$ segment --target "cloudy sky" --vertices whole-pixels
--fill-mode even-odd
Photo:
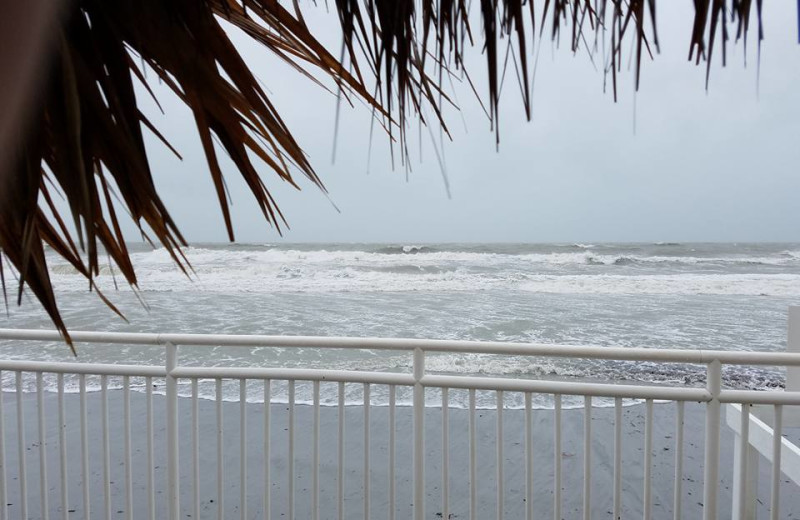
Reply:
[[[331,164],[336,100],[238,34],[232,36],[305,150],[329,191],[331,201],[307,181],[299,193],[283,184],[265,168],[263,174],[292,227],[282,239],[263,221],[254,200],[231,167],[226,173],[234,205],[232,211],[238,242],[440,242],[697,241],[800,241],[800,58],[796,4],[776,1],[765,6],[765,33],[758,82],[755,39],[752,31],[745,68],[742,42],[729,48],[729,65],[723,69],[716,58],[708,91],[704,89],[705,67],[686,62],[693,10],[690,0],[658,3],[661,55],[643,64],[641,91],[633,96],[633,73],[623,73],[618,104],[603,89],[603,76],[583,53],[575,54],[544,39],[533,94],[533,122],[526,122],[518,89],[506,88],[501,105],[501,141],[498,153],[487,120],[467,85],[455,85],[461,111],[446,114],[454,138],[443,147],[451,195],[449,199],[427,129],[412,128],[412,172],[392,167],[385,135],[376,132],[368,168],[369,111],[362,106],[342,107],[335,164]],[[179,162],[154,140],[148,144],[158,187],[189,241],[225,241],[224,225],[190,112],[163,88],[156,89],[167,114],[147,113],[185,157]],[[332,50],[339,47],[335,16],[326,12],[324,5],[305,7],[308,20]],[[480,48],[474,48],[469,65],[476,81],[485,86]]]

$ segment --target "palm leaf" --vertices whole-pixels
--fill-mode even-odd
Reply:
[[[571,50],[597,53],[597,40],[609,41],[608,54],[602,57],[605,74],[611,74],[615,100],[625,40],[635,42],[635,83],[638,90],[643,55],[658,49],[655,0],[582,0],[543,0],[537,13],[533,0],[479,0],[478,18],[471,18],[467,0],[334,0],[343,38],[341,59],[335,58],[314,36],[295,1],[291,12],[275,0],[77,0],[71,2],[52,50],[42,94],[37,100],[32,123],[15,155],[11,174],[0,179],[0,192],[9,200],[0,207],[0,280],[6,293],[4,269],[10,265],[19,275],[18,302],[26,286],[34,293],[68,342],[69,334],[60,316],[47,268],[44,244],[86,276],[91,290],[99,270],[99,252],[105,250],[129,285],[136,287],[136,275],[119,225],[112,192],[143,234],[162,244],[182,271],[190,268],[180,248],[187,244],[157,192],[144,144],[144,127],[178,154],[139,109],[133,81],[141,82],[154,98],[142,68],[149,68],[192,110],[230,240],[235,238],[216,142],[231,159],[248,186],[267,221],[280,232],[285,221],[251,155],[259,158],[281,179],[297,187],[296,174],[324,190],[324,186],[300,146],[220,24],[223,18],[297,71],[323,86],[327,77],[343,97],[365,101],[407,161],[406,129],[410,118],[420,119],[428,107],[446,132],[444,108],[451,103],[442,79],[460,71],[476,91],[463,63],[476,38],[471,20],[480,19],[480,47],[486,58],[488,99],[482,101],[499,141],[498,106],[509,58],[517,75],[525,117],[531,118],[531,82],[529,48],[539,42],[545,26],[554,41],[567,33]],[[752,0],[697,0],[688,58],[710,62],[717,40],[721,40],[723,65],[729,25],[735,25],[736,38],[746,38],[750,25]],[[73,226],[72,233],[50,197],[50,184],[64,194]],[[761,2],[757,0],[758,40],[762,39]]]

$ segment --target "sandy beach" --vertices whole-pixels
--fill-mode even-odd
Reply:
[[[653,460],[653,518],[671,518],[674,468],[675,404],[656,404],[654,413]],[[613,408],[593,408],[592,518],[612,518],[613,455]],[[642,515],[644,405],[631,405],[623,410],[623,519]],[[507,519],[525,517],[524,410],[504,410],[504,510]],[[578,518],[582,511],[583,467],[583,409],[563,410],[562,473],[563,518]],[[533,502],[537,518],[553,518],[553,410],[533,410],[534,480]],[[364,406],[346,406],[344,506],[346,518],[363,518]],[[683,494],[684,518],[700,518],[702,505],[703,407],[691,402],[686,407]],[[469,445],[467,409],[450,409],[450,518],[469,518]],[[388,517],[388,407],[370,407],[370,518]],[[478,464],[478,518],[492,518],[496,513],[496,410],[477,411]],[[214,401],[200,400],[200,518],[216,518],[219,502],[216,480],[216,418]],[[271,404],[271,517],[287,517],[288,407],[284,404]],[[295,518],[310,518],[313,406],[295,405]],[[322,518],[336,518],[338,408],[322,407],[320,415],[321,444],[320,503]],[[123,396],[120,390],[109,390],[111,517],[125,518],[125,490]],[[246,404],[248,449],[247,518],[263,518],[263,404]],[[226,401],[223,405],[225,455],[223,517],[239,518],[240,404]],[[134,518],[144,518],[147,512],[146,399],[143,393],[131,392]],[[412,416],[410,407],[396,407],[396,518],[411,517]],[[426,518],[441,518],[441,409],[426,409]],[[103,518],[104,508],[100,392],[87,394],[90,456],[89,494],[92,517]],[[71,393],[64,396],[67,421],[69,510],[78,518],[85,513],[80,465],[79,396]],[[35,394],[24,394],[29,518],[42,517],[39,499],[39,448]],[[5,446],[9,517],[19,518],[19,472],[17,447],[15,393],[4,393]],[[45,395],[48,492],[51,518],[61,514],[56,393]],[[191,464],[191,400],[179,400],[181,455],[181,516],[191,519],[193,499]],[[164,517],[166,502],[164,397],[156,395],[154,401],[156,517]],[[723,425],[719,510],[722,517],[730,517],[733,433]],[[783,518],[800,515],[800,499],[784,478],[781,497]],[[759,515],[768,514],[769,466],[761,465]]]

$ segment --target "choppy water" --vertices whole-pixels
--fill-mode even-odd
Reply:
[[[116,318],[87,288],[86,282],[66,263],[51,257],[51,274],[67,325],[78,330],[407,337],[540,342],[610,346],[776,351],[785,349],[787,307],[800,302],[800,244],[656,244],[403,244],[227,245],[197,244],[185,251],[196,273],[191,280],[176,269],[165,250],[136,247],[133,256],[146,309],[123,281],[116,291],[112,269],[104,268],[97,282],[126,315],[128,323]],[[632,381],[702,383],[703,373],[699,368],[651,364],[442,354],[429,356],[428,368],[439,372]],[[411,356],[377,351],[322,351],[314,349],[273,349],[194,348],[181,352],[184,364],[308,367],[367,370],[410,371]],[[79,345],[79,361],[162,364],[164,353],[154,348]],[[765,388],[783,385],[783,373],[776,369],[726,369],[726,384],[743,388]],[[0,357],[72,360],[64,344],[18,344],[0,343]],[[0,318],[0,327],[51,328],[49,322],[34,300]],[[325,400],[335,399],[335,386],[323,390]],[[380,391],[372,391],[375,403],[384,399]],[[360,390],[354,389],[351,398],[359,401]]]

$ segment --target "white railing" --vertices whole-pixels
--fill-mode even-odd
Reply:
[[[215,380],[216,500],[214,504],[218,519],[233,516],[226,506],[225,440],[222,380],[240,381],[238,516],[249,519],[247,485],[253,486],[248,451],[254,445],[247,435],[247,381],[263,380],[263,438],[261,443],[263,516],[269,519],[272,509],[271,425],[272,382],[286,381],[288,395],[286,491],[285,518],[295,519],[296,479],[295,383],[312,382],[313,412],[309,467],[311,486],[302,494],[314,520],[320,518],[320,473],[334,467],[336,484],[336,514],[326,516],[345,518],[345,384],[363,384],[363,516],[396,518],[397,484],[396,387],[413,387],[412,422],[411,501],[415,520],[426,518],[426,469],[425,389],[442,389],[440,479],[441,518],[449,518],[451,485],[468,484],[470,518],[478,519],[478,441],[476,429],[476,391],[494,391],[497,395],[495,476],[497,519],[506,517],[505,472],[510,470],[504,457],[504,392],[524,393],[524,457],[507,463],[521,465],[524,474],[525,518],[541,517],[533,506],[534,479],[531,394],[553,395],[553,519],[562,518],[562,396],[583,396],[583,518],[590,518],[592,502],[593,398],[611,398],[614,404],[613,518],[623,515],[622,415],[624,399],[644,400],[645,415],[641,517],[651,519],[653,500],[653,401],[675,401],[675,444],[672,517],[682,518],[684,455],[684,402],[704,402],[705,428],[702,511],[706,520],[717,519],[720,487],[721,403],[737,403],[743,417],[738,441],[749,447],[749,405],[770,405],[779,425],[786,405],[800,405],[800,392],[727,389],[722,387],[722,365],[748,365],[800,367],[800,353],[777,353],[572,346],[541,344],[403,339],[71,332],[75,343],[142,345],[166,349],[164,366],[0,360],[0,371],[15,373],[16,429],[9,432],[3,406],[9,404],[12,394],[0,397],[0,519],[28,516],[28,451],[26,435],[24,377],[35,377],[38,441],[40,517],[48,519],[53,509],[66,519],[74,512],[88,519],[91,500],[89,457],[101,453],[103,501],[98,517],[111,518],[113,498],[124,495],[126,519],[138,514],[155,519],[159,492],[153,471],[157,463],[166,465],[166,517],[177,520],[181,515],[181,479],[190,476],[182,489],[191,488],[191,506],[185,510],[195,518],[204,517],[200,496],[206,468],[201,458],[200,439],[206,419],[199,411],[198,380]],[[702,388],[673,385],[639,385],[436,374],[426,371],[426,354],[440,352],[689,364],[706,366],[706,386]],[[179,351],[201,346],[392,350],[413,353],[413,373],[403,373],[255,367],[200,367],[180,365]],[[389,386],[386,511],[376,515],[369,487],[377,482],[371,471],[370,385]],[[131,409],[131,378],[144,378],[146,391],[145,426],[146,505],[134,499],[134,463]],[[454,389],[467,389],[469,396],[467,431],[469,450],[468,472],[451,474],[450,391]],[[320,391],[321,382],[338,382],[338,445],[336,462],[321,462]],[[111,431],[109,424],[108,378],[122,378],[122,412],[124,484],[112,484]],[[72,451],[66,437],[65,374],[78,377],[80,446]],[[90,446],[86,375],[100,376],[101,447]],[[43,374],[57,374],[57,435],[48,434],[46,422],[52,420],[44,403]],[[52,331],[0,329],[0,341],[59,341],[59,335]],[[59,506],[49,506],[48,465],[56,460],[60,471]],[[166,380],[165,411],[162,417],[154,411],[153,379]],[[163,460],[154,439],[155,421],[165,420],[166,439]],[[6,440],[9,435],[17,439],[17,464],[12,470],[7,463]],[[180,403],[190,403],[190,435],[181,436]],[[70,509],[70,485],[81,482],[81,513]],[[8,508],[10,476],[20,486],[13,515]],[[737,498],[733,507],[736,518],[746,518],[752,504]],[[778,487],[772,489],[770,501],[771,518],[780,518]],[[179,397],[178,380],[189,380],[192,392],[188,402]],[[775,487],[781,473],[781,456],[772,458],[772,482]],[[748,482],[748,463],[738,462],[736,482]],[[72,471],[67,459],[80,452],[80,472]],[[773,453],[780,453],[782,435],[772,435]],[[46,445],[59,446],[58,458],[47,456]],[[182,461],[189,452],[189,464]]]

